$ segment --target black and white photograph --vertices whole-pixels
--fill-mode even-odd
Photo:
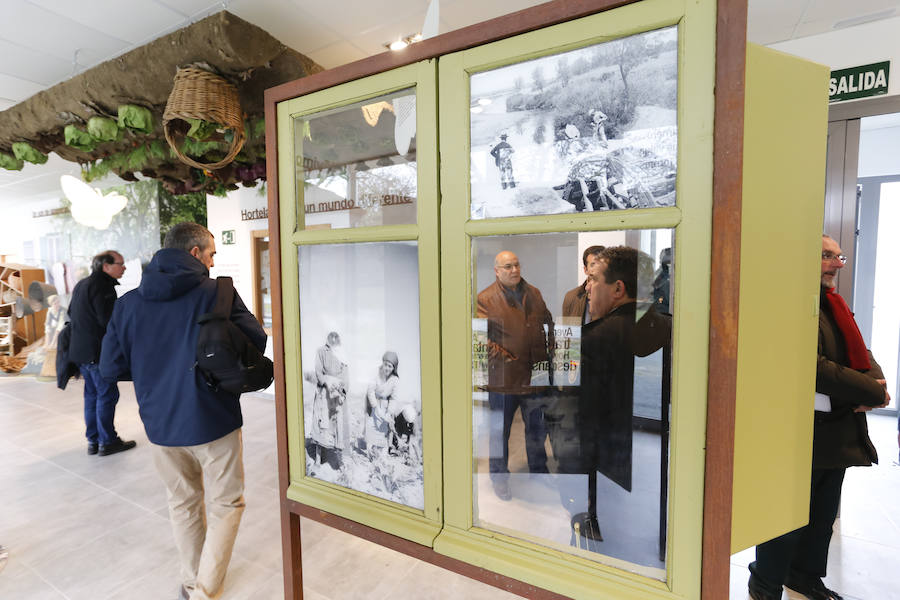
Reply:
[[[307,475],[315,478],[418,509],[424,508],[424,475],[422,446],[421,365],[420,361],[417,244],[413,242],[306,245],[299,248],[299,286],[304,432]]]
[[[343,228],[416,223],[417,189],[416,136],[416,94],[407,88],[336,109],[297,118],[295,124],[295,142],[298,179],[298,201],[303,205],[305,228]]]
[[[675,206],[677,154],[677,64],[678,30],[673,26],[474,74],[470,80],[471,166],[471,219]]]

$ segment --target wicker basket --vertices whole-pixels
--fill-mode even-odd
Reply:
[[[167,142],[182,162],[198,168],[210,170],[222,168],[231,162],[240,151],[244,144],[246,136],[237,89],[220,76],[195,67],[179,68],[174,80],[174,87],[168,99],[163,118],[163,128]],[[200,163],[183,154],[176,143],[174,128],[174,120],[198,119],[220,124],[233,130],[234,134],[230,150],[223,159],[215,163],[206,164]]]

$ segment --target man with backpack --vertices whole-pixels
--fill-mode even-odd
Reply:
[[[113,379],[132,378],[142,420],[151,446],[155,467],[167,490],[170,519],[181,563],[181,599],[202,600],[219,597],[244,507],[240,394],[220,387],[196,366],[201,324],[217,304],[217,282],[208,277],[216,251],[213,235],[202,225],[186,222],[175,225],[166,236],[163,249],[159,250],[145,269],[139,288],[123,295],[117,303],[104,338],[100,366],[102,376]],[[265,350],[266,334],[232,287],[230,321],[259,351]]]

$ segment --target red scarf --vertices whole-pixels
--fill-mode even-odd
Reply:
[[[844,299],[836,292],[835,288],[826,287],[826,299],[828,300],[832,315],[844,338],[849,365],[853,369],[863,371],[871,368],[866,347],[853,315]]]

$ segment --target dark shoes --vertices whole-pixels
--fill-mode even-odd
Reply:
[[[782,590],[780,585],[777,592],[768,584],[751,572],[748,584],[749,595],[752,600],[781,600],[782,596]]]
[[[87,448],[87,454],[90,455],[96,455],[98,452],[98,443],[96,442],[89,442]]]
[[[799,593],[804,595],[811,600],[844,600],[841,595],[827,588],[819,577],[812,576],[801,573],[792,570],[788,575],[785,582],[785,586]]]
[[[116,438],[116,440],[106,445],[99,445],[97,453],[101,456],[105,456],[129,450],[136,446],[136,441],[126,441]],[[89,452],[90,454],[90,447]]]
[[[509,488],[508,481],[504,480],[496,480],[492,482],[494,491],[496,495],[500,500],[507,501],[511,500],[512,496]]]

